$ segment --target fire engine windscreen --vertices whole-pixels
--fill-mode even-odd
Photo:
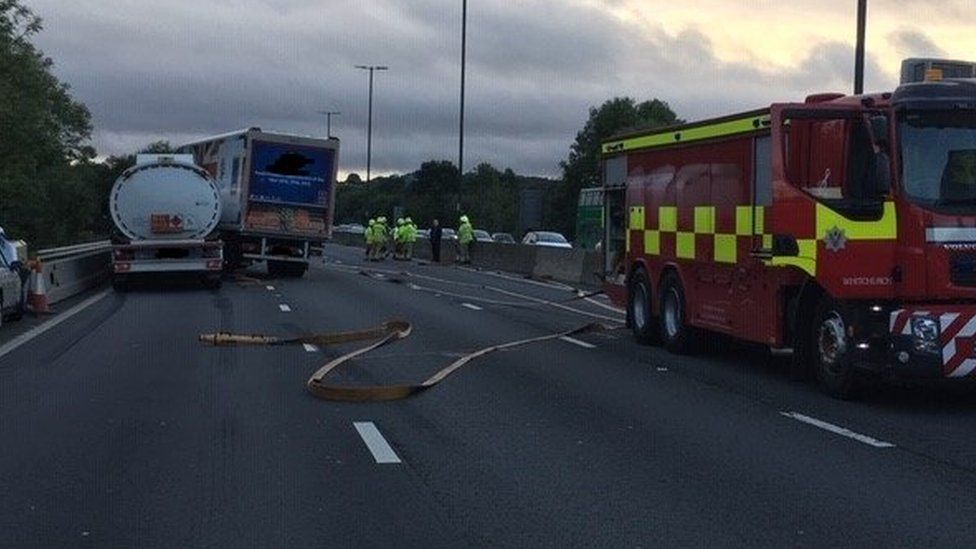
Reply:
[[[334,151],[330,149],[308,147],[289,144],[265,142],[258,141],[254,143],[252,174],[250,182],[250,199],[254,201],[272,203],[319,207],[327,208],[331,189],[329,187],[334,168]]]
[[[976,205],[976,111],[947,111],[904,112],[899,123],[903,164],[903,183],[906,194],[914,200],[929,205]]]

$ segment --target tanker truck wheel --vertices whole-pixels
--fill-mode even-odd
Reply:
[[[204,276],[202,281],[205,288],[212,289],[219,289],[222,285],[222,279],[220,274],[215,274],[211,273]]]
[[[130,281],[128,276],[124,275],[113,275],[111,280],[113,289],[119,292],[124,292],[128,290],[130,285]]]

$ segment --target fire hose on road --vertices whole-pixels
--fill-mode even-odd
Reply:
[[[344,364],[377,349],[409,337],[412,331],[411,323],[403,321],[391,321],[377,327],[355,331],[314,334],[292,338],[285,338],[263,335],[246,335],[226,333],[201,334],[198,339],[204,344],[221,347],[232,346],[280,346],[309,344],[320,346],[326,346],[368,341],[369,345],[338,357],[317,370],[306,382],[307,389],[316,397],[332,401],[360,402],[401,400],[420,393],[437,385],[472,361],[495,352],[590,332],[597,332],[613,329],[598,323],[592,323],[561,332],[493,345],[464,355],[420,383],[410,384],[371,386],[350,386],[329,384],[326,380],[331,373]]]

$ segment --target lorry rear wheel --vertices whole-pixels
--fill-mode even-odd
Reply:
[[[661,312],[660,327],[661,338],[666,349],[674,354],[690,354],[697,350],[699,342],[699,331],[688,324],[686,316],[686,303],[683,289],[679,279],[674,273],[668,273],[663,279],[661,287],[660,308]]]
[[[630,326],[634,336],[638,343],[647,345],[660,343],[660,329],[658,323],[658,319],[653,316],[651,300],[651,286],[647,276],[643,269],[638,269],[632,281],[629,292],[629,304],[628,311],[630,319]]]
[[[203,284],[205,288],[212,289],[219,289],[222,285],[222,277],[218,274],[209,274],[203,276]]]
[[[849,399],[857,396],[860,388],[860,382],[851,357],[851,341],[848,335],[848,316],[843,306],[825,295],[818,304],[811,337],[810,347],[818,380],[827,393],[839,399]]]
[[[116,275],[112,277],[112,283],[113,289],[120,292],[126,292],[129,288],[129,280],[127,276],[121,275]]]

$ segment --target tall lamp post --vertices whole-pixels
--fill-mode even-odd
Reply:
[[[337,116],[341,115],[341,112],[335,111],[319,111],[319,114],[325,115],[327,118],[327,138],[332,138],[331,129],[331,124],[332,116]]]
[[[385,66],[361,65],[356,65],[355,68],[368,71],[369,73],[369,100],[368,117],[367,140],[367,184],[371,178],[371,152],[372,130],[373,91],[374,71],[387,71],[389,67]]]
[[[463,182],[464,164],[464,126],[465,106],[466,50],[467,5],[467,0],[462,0],[461,65],[460,92],[459,123],[459,149],[458,160],[459,178],[457,208],[460,209],[460,196],[461,186]]]
[[[865,45],[867,5],[867,0],[858,0],[857,13],[857,33],[855,55],[855,73],[854,94],[858,95],[863,93],[864,85]]]

